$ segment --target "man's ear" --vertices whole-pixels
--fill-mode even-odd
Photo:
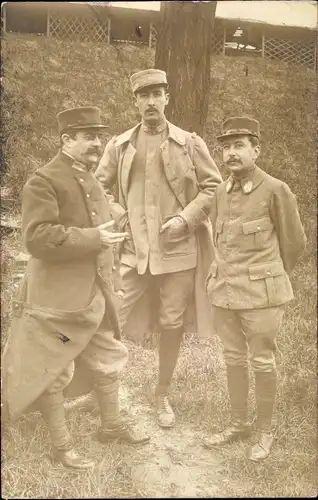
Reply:
[[[69,134],[65,133],[63,133],[60,137],[61,143],[67,145],[70,143],[71,136]]]
[[[260,149],[260,145],[256,145],[258,146],[255,146],[254,150],[255,160],[259,158],[257,157],[259,157],[261,152]]]
[[[138,108],[137,99],[136,95],[134,93],[133,100],[134,106]]]
[[[166,93],[166,100],[165,104],[167,105],[169,102],[170,99],[170,95],[167,91]]]

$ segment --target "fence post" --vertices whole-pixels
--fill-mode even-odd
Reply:
[[[150,22],[149,35],[149,44],[148,42],[149,48],[151,48],[152,44],[152,32],[153,26],[152,22]]]
[[[47,10],[47,23],[46,36],[49,37],[50,35],[50,7],[48,7]]]
[[[7,17],[7,2],[3,4],[2,9],[2,32],[5,33],[6,33]]]
[[[111,38],[111,20],[108,16],[107,23],[107,44],[110,44]]]
[[[265,56],[265,38],[263,30],[262,31],[262,37],[261,41],[262,45],[262,50],[261,57],[264,58]]]
[[[225,51],[226,39],[226,27],[224,24],[223,29],[223,44],[222,51],[223,55],[225,55]]]

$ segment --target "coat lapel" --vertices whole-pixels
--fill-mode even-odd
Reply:
[[[169,147],[170,149],[169,140],[166,140],[160,147],[164,168],[165,174],[168,182],[170,186],[182,207],[183,209],[187,205],[184,191],[183,186],[179,179],[178,172],[175,161],[170,161]]]
[[[123,157],[119,174],[122,181],[118,183],[121,184],[122,190],[126,205],[127,205],[127,200],[129,184],[129,177],[133,161],[136,151],[135,147],[129,142],[125,152],[124,151]]]

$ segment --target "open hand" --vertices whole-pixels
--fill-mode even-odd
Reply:
[[[129,237],[129,233],[125,232],[112,232],[110,229],[114,226],[115,222],[113,219],[112,221],[99,225],[98,228],[100,232],[101,241],[103,245],[114,245],[118,243],[121,243],[125,238]]]

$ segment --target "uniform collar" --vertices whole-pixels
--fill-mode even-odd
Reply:
[[[88,172],[92,169],[89,169],[87,166],[80,162],[76,160],[73,156],[66,152],[62,150],[60,152],[61,157],[65,160],[67,160],[67,163],[73,168],[81,172]]]
[[[166,119],[166,123],[168,130],[168,138],[173,140],[182,146],[186,144],[186,132],[171,123]],[[115,141],[115,146],[117,147],[127,142],[131,142],[133,143],[137,133],[140,128],[142,124],[140,123],[134,127],[125,132],[117,137]]]
[[[155,135],[159,134],[165,130],[166,130],[167,126],[167,122],[165,116],[162,121],[157,125],[152,127],[147,125],[146,123],[142,122],[141,127],[146,133],[151,135]]]
[[[244,194],[248,195],[262,183],[264,179],[264,173],[259,167],[255,166],[254,170],[251,171],[246,177],[239,179],[235,179],[233,175],[229,177],[226,183],[226,188],[227,194],[231,192],[235,182],[239,182],[242,190]]]

